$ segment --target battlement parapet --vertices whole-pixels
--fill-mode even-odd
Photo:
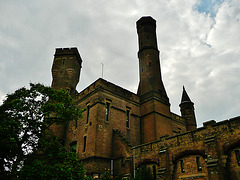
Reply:
[[[55,55],[55,57],[58,56],[72,55],[76,56],[78,60],[80,65],[81,65],[82,61],[81,57],[77,48],[75,47],[72,47],[68,48],[56,48],[55,53],[54,57]]]
[[[116,85],[101,78],[100,78],[97,80],[82,91],[78,94],[77,100],[79,100],[90,94],[88,93],[90,93],[98,89],[102,89],[108,91],[125,99],[136,102],[137,104],[139,101],[139,96],[127,90]]]
[[[239,126],[240,122],[240,117],[236,117],[220,122],[216,123],[216,121],[215,120],[211,120],[204,123],[204,127],[199,128],[195,130],[185,132],[177,135],[171,136],[167,136],[159,139],[159,140],[139,145],[131,148],[134,149],[137,156],[144,153],[155,152],[159,151],[159,149],[167,147],[169,148],[173,148],[179,146],[185,147],[185,146],[189,148],[189,144],[193,144],[196,143],[201,142],[205,144],[209,142],[213,139],[214,140],[223,136],[223,134],[227,134],[229,130],[230,131],[234,131],[238,132],[240,130]],[[228,138],[233,138],[233,140],[235,136],[230,136],[230,134]]]

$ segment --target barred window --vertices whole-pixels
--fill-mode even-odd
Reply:
[[[126,127],[129,128],[130,126],[130,111],[128,109],[126,112]]]
[[[182,160],[180,160],[180,165],[182,174],[183,173],[185,173],[184,165],[184,161]]]
[[[105,121],[109,121],[109,117],[110,103],[108,102],[106,102],[105,107]]]
[[[89,120],[89,116],[90,106],[89,104],[87,107],[87,117],[86,124],[88,124]]]
[[[198,171],[202,171],[202,165],[201,167],[200,157],[197,156],[196,159],[197,167]]]

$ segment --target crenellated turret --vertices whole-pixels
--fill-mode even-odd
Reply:
[[[56,89],[66,89],[70,91],[75,90],[77,85],[78,84],[80,75],[82,60],[78,51],[77,48],[57,48],[55,52],[54,59],[52,67],[52,75],[53,79],[52,82],[52,87]]]

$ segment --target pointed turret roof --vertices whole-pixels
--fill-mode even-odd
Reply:
[[[182,96],[181,103],[186,102],[192,102],[187,93],[184,86],[183,87],[183,91]]]

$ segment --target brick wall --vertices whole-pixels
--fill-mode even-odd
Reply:
[[[83,118],[78,121],[77,128],[75,124],[69,125],[67,136],[67,144],[71,144],[73,141],[77,141],[77,151],[79,159],[84,161],[84,166],[88,172],[102,173],[105,168],[109,168],[109,161],[112,159],[119,159],[128,157],[130,155],[126,149],[128,145],[124,144],[122,146],[123,139],[119,140],[115,139],[114,132],[116,130],[121,133],[123,137],[127,140],[129,144],[138,145],[140,144],[140,110],[137,97],[136,95],[128,91],[105,81],[106,80],[99,79],[79,94],[76,100],[79,107],[84,110],[83,113]],[[108,121],[105,120],[106,103],[109,103],[109,116]],[[90,161],[91,158],[98,158],[99,166],[103,166],[100,168],[95,168],[96,161]],[[129,112],[129,129],[126,125],[126,115],[127,109]],[[124,173],[130,171],[130,169],[125,167],[124,170],[120,170],[119,173]],[[86,136],[86,149],[83,153],[84,145],[84,136]],[[121,164],[119,160],[116,160],[115,164]],[[122,148],[114,148],[114,146],[118,146]],[[106,159],[102,163],[101,159]],[[88,124],[87,122],[88,117]]]
[[[238,174],[239,168],[234,150],[240,148],[240,141],[238,140],[240,137],[240,118],[236,118],[218,123],[211,121],[204,124],[204,127],[174,136],[170,137],[163,137],[158,141],[135,147],[135,163],[137,166],[148,161],[158,163],[157,169],[158,179],[166,179],[170,177],[176,179],[186,179],[191,177],[201,179],[201,178],[208,179],[227,179],[232,176],[232,179],[239,179]],[[198,156],[203,170],[199,171],[198,172],[196,158]],[[185,172],[181,172],[180,164],[183,160]]]

